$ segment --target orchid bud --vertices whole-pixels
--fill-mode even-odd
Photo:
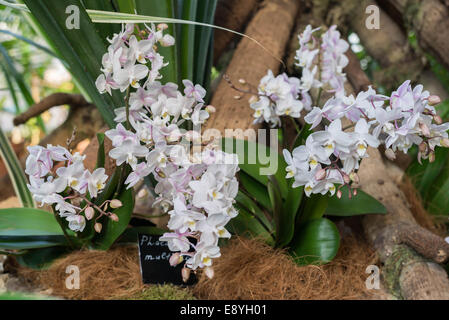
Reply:
[[[237,81],[241,84],[246,84],[246,80],[242,78]]]
[[[258,98],[254,95],[250,97],[249,102],[251,104],[255,103],[256,101],[257,103]]]
[[[395,152],[390,148],[389,148],[385,150],[385,156],[390,160],[395,160],[396,158]]]
[[[87,220],[91,220],[94,216],[95,212],[93,208],[89,206],[85,210],[85,216]]]
[[[164,47],[169,47],[174,45],[175,43],[175,39],[171,35],[165,34],[162,39],[159,40],[160,44]]]
[[[190,142],[200,142],[201,140],[201,134],[196,131],[190,130],[185,133],[185,139]]]
[[[449,148],[449,140],[448,138],[444,138],[440,140],[441,145],[444,147]]]
[[[353,194],[353,196],[357,196],[358,191],[357,190],[355,187],[352,192]]]
[[[420,165],[422,165],[422,159],[423,157],[421,152],[419,151],[417,155],[417,160]]]
[[[431,136],[430,135],[430,130],[428,126],[424,123],[419,123],[419,127],[422,132],[423,135],[427,137]]]
[[[214,269],[211,267],[206,267],[204,270],[206,276],[210,279],[212,279],[214,276]]]
[[[342,191],[339,189],[336,194],[337,198],[340,199],[341,199],[342,195]]]
[[[95,223],[94,228],[97,233],[100,233],[102,229],[102,224],[100,223]]]
[[[326,176],[326,169],[322,168],[323,169],[318,170],[315,175],[315,179],[318,181],[319,181],[325,178]]]
[[[207,105],[209,106],[205,106],[207,107],[205,108],[208,113],[214,113],[216,112],[216,108],[214,106],[210,105]]]
[[[172,254],[169,260],[170,265],[173,267],[177,266],[179,264],[183,261],[183,256],[178,252],[173,254]]]
[[[137,194],[137,198],[141,199],[146,197],[148,196],[148,192],[146,188],[144,188],[140,190],[139,191]]]
[[[168,25],[164,23],[161,23],[157,25],[157,29],[160,30],[164,30],[168,28]]]
[[[343,179],[345,183],[345,184],[349,184],[351,180],[349,176],[345,173],[344,172]]]
[[[110,214],[109,218],[114,221],[117,222],[119,221],[119,217],[115,214],[114,213]]]
[[[352,181],[356,183],[359,183],[359,179],[358,175],[354,172],[351,172],[349,176]]]
[[[184,267],[181,272],[182,276],[183,282],[187,282],[188,281],[190,277],[191,269]]]
[[[235,95],[234,98],[236,100],[240,100],[241,98],[241,96],[239,95]]]
[[[435,161],[435,154],[434,152],[430,152],[429,155],[429,162],[432,163]]]
[[[433,119],[435,122],[435,123],[439,125],[443,123],[443,121],[441,117],[442,116],[436,115],[435,116],[434,114]]]
[[[123,206],[121,205],[123,205],[121,201],[117,199],[114,199],[110,201],[110,207],[113,208],[119,208]]]
[[[430,95],[432,96],[429,96],[428,100],[428,104],[431,106],[437,105],[437,104],[441,103],[441,100],[439,96],[435,95]]]
[[[426,153],[427,149],[427,143],[423,141],[423,143],[422,141],[419,145],[419,151],[422,153]]]

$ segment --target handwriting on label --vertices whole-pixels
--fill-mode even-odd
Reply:
[[[154,256],[150,254],[145,255],[144,260],[146,261],[163,260],[169,260],[171,254],[164,252],[160,255],[158,255]]]
[[[168,246],[168,242],[164,241],[155,240],[148,236],[144,235],[143,234],[140,240],[140,245],[155,246],[159,246],[166,247]]]

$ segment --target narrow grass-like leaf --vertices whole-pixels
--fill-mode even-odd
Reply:
[[[22,95],[28,106],[28,108],[35,103],[35,102],[31,94],[30,90],[25,81],[21,73],[15,68],[14,63],[12,59],[5,48],[1,43],[0,46],[0,54],[3,58],[5,68],[9,74],[9,75],[13,77]],[[40,116],[37,117],[38,123],[43,132],[45,133],[45,126]]]
[[[6,90],[9,90],[10,93],[13,101],[16,114],[18,114],[22,111],[21,110],[18,99],[16,93],[14,85],[7,70],[3,63],[2,64],[0,60],[0,65],[2,69],[5,79],[7,83],[8,87]]]
[[[180,47],[174,26],[173,24],[169,24],[166,33],[172,35],[175,39],[175,45],[168,47],[159,47],[159,53],[164,57],[164,61],[169,63],[167,67],[162,68],[160,72],[165,82],[171,82],[180,84],[180,80],[178,83],[178,57],[176,53]],[[135,0],[137,13],[143,15],[158,16],[168,18],[175,18],[175,9],[174,0]]]
[[[96,24],[95,26],[98,31],[100,36],[104,43],[107,47],[110,43],[106,39],[111,38],[114,33],[119,33],[121,28],[119,24]],[[111,0],[82,0],[85,9],[89,9],[106,11],[113,12],[117,10],[113,5]]]
[[[4,33],[5,34],[10,35],[31,45],[35,47],[40,50],[41,50],[50,55],[54,57],[59,59],[59,55],[58,57],[53,51],[46,47],[37,43],[34,41],[21,35],[14,33],[8,30],[0,29],[0,33]]]
[[[193,80],[194,67],[195,41],[195,35],[196,31],[194,25],[184,25],[181,27],[180,42],[180,79],[186,79]],[[184,0],[182,10],[182,19],[184,20],[195,21],[196,17],[197,8],[198,0]]]
[[[208,55],[210,48],[210,44],[213,40],[213,29],[206,27],[197,27],[195,37],[195,70],[194,74],[193,79],[195,83],[204,84],[205,79],[208,72],[210,73],[210,68],[208,71]],[[199,1],[197,9],[196,21],[202,22],[204,23],[213,24],[214,19],[214,15],[216,7],[216,0],[211,0],[207,1]]]
[[[105,161],[105,153],[104,144],[105,134],[103,133],[97,133],[97,138],[99,145],[97,156],[96,168],[100,168],[104,167]]]
[[[106,94],[101,95],[98,91],[95,85],[95,80],[100,73],[102,56],[106,52],[106,48],[96,29],[79,0],[51,0],[43,1],[23,0],[33,15],[39,23],[53,45],[68,64],[69,70],[77,80],[79,84],[92,100],[99,110],[107,124],[111,127],[115,125],[114,119],[115,115],[113,111],[114,107],[121,107],[123,104],[123,95],[114,92],[113,98]],[[68,5],[75,5],[79,7],[80,29],[68,29],[66,25],[66,20],[69,15],[65,12]]]
[[[30,192],[27,186],[26,178],[18,159],[11,146],[8,139],[0,128],[0,154],[6,167],[15,192],[19,199],[23,207],[27,207],[31,208],[35,206],[34,201]]]
[[[271,51],[264,46],[257,40],[245,34],[226,28],[211,24],[204,23],[180,19],[149,16],[126,14],[127,13],[112,12],[88,9],[87,13],[94,23],[166,23],[185,24],[209,27],[222,30],[233,33],[246,38],[254,42],[271,56],[282,64],[284,64],[282,60],[274,55]],[[26,12],[31,12],[27,5],[17,4],[13,4],[4,0],[0,0],[0,4]],[[27,0],[24,2],[31,1],[33,0]]]

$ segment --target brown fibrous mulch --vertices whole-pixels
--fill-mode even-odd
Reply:
[[[191,289],[198,299],[369,299],[371,294],[366,288],[365,281],[368,275],[365,271],[368,265],[376,263],[377,259],[375,253],[364,241],[353,236],[343,238],[337,257],[330,263],[322,266],[298,266],[284,250],[275,249],[258,240],[235,237],[227,246],[222,248],[222,257],[214,261],[215,277],[209,280],[204,274],[199,274],[199,282]],[[48,290],[54,296],[70,299],[118,299],[130,297],[143,290],[139,264],[137,246],[117,246],[107,251],[99,251],[85,250],[74,252],[54,262],[48,270],[37,271],[20,267],[16,272],[23,278],[44,290]],[[78,266],[80,276],[80,289],[67,289],[66,280],[71,274],[66,272],[68,266]]]

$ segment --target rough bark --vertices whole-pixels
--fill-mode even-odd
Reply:
[[[382,262],[384,262],[383,277],[388,287],[395,296],[406,299],[449,299],[449,280],[443,268],[437,264],[449,260],[449,246],[442,238],[419,226],[416,222],[411,212],[406,198],[393,179],[389,169],[385,164],[379,151],[372,148],[368,149],[369,157],[362,161],[359,172],[361,183],[361,189],[373,196],[385,205],[388,214],[382,215],[368,215],[363,218],[362,222],[366,236],[377,251]],[[369,80],[360,68],[353,68],[346,71],[350,82],[357,81],[358,86],[365,89],[369,84]]]
[[[220,0],[217,4],[215,19],[215,24],[218,26],[223,27],[240,32],[243,28],[245,23],[257,7],[259,0],[247,0],[243,1],[239,0]],[[220,57],[234,37],[235,35],[229,32],[222,30],[215,30],[214,37],[214,63],[216,64]]]
[[[273,54],[271,55],[253,41],[245,38],[240,41],[232,59],[226,71],[233,83],[239,86],[238,79],[244,78],[249,85],[257,86],[260,80],[270,68],[275,74],[279,71],[280,62],[274,56],[282,59],[299,7],[299,1],[293,0],[266,0],[250,22],[244,33],[257,40]],[[251,94],[242,94],[231,88],[226,80],[222,79],[210,104],[216,107],[216,112],[207,123],[206,129],[214,128],[224,133],[224,128],[235,129],[239,128],[244,130],[257,127],[252,125],[252,111],[247,104]],[[241,96],[237,101],[236,96]],[[248,89],[247,85],[242,87]]]
[[[405,24],[414,30],[417,36],[420,46],[431,54],[442,64],[449,69],[449,42],[449,10],[446,5],[438,0],[428,0],[424,1],[414,0],[390,0],[391,4],[401,13]]]

